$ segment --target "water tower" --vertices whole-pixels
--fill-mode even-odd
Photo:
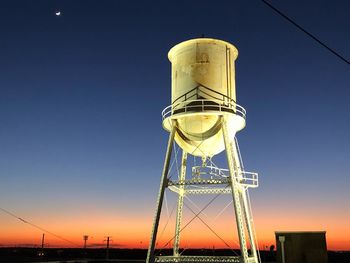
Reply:
[[[237,49],[230,43],[215,39],[202,38],[185,41],[175,46],[169,51],[168,56],[172,66],[172,80],[171,105],[165,108],[162,113],[164,129],[170,132],[157,202],[156,210],[146,263],[161,262],[228,262],[259,263],[259,259],[256,242],[248,192],[248,188],[258,186],[258,174],[244,171],[238,145],[235,134],[245,127],[246,111],[236,103],[235,74],[235,68],[234,63],[238,55]],[[179,251],[182,226],[182,214],[185,195],[219,195],[229,193],[232,197],[241,253],[237,256],[183,256]],[[178,194],[176,219],[173,246],[173,254],[165,256],[155,255],[155,246],[164,195],[166,187]],[[178,178],[174,180],[168,177],[169,168],[173,149],[174,140],[182,150],[182,158]],[[227,168],[219,168],[210,161],[214,156],[226,151]],[[202,159],[201,165],[191,167],[192,174],[186,174],[188,154]]]

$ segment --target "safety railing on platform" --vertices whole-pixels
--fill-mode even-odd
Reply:
[[[241,106],[237,104],[234,100],[227,96],[218,92],[207,87],[202,86],[198,86],[184,94],[178,98],[170,105],[163,110],[162,113],[163,120],[168,117],[174,115],[189,112],[193,113],[197,112],[212,111],[227,112],[235,114],[245,118],[246,114],[246,110]]]
[[[173,115],[185,113],[192,113],[210,111],[232,113],[237,115],[245,119],[246,115],[246,112],[244,108],[237,104],[232,104],[230,103],[226,105],[221,101],[217,100],[209,99],[200,99],[196,100],[189,100],[175,104],[170,105],[162,111],[162,116],[163,120]]]
[[[212,166],[194,166],[192,170],[192,178],[185,180],[168,180],[168,186],[189,185],[187,186],[194,185],[211,185],[226,184],[230,184],[231,181],[228,169],[220,168]],[[253,172],[241,171],[236,171],[234,175],[235,181],[239,184],[247,187],[254,188],[258,187],[258,173]]]

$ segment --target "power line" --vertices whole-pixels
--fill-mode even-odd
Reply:
[[[13,217],[21,221],[21,222],[29,225],[40,230],[49,234],[56,237],[57,238],[69,243],[70,243],[76,246],[80,246],[79,245],[65,238],[45,229],[22,218],[5,209],[0,207],[0,210]]]
[[[349,65],[350,65],[350,61],[345,58],[340,54],[336,51],[324,43],[319,39],[311,33],[309,32],[286,15],[271,4],[265,0],[260,0],[274,11],[292,24],[300,30],[316,41],[318,43],[329,51],[343,61]]]

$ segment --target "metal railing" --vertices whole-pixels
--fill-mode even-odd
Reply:
[[[215,112],[215,111],[232,113],[240,116],[245,118],[246,114],[246,110],[241,106],[237,104],[234,100],[227,96],[207,87],[202,86],[198,86],[182,95],[178,98],[174,100],[172,104],[165,108],[162,113],[163,120],[168,117],[178,114],[185,113],[191,113],[208,111]]]
[[[168,186],[175,186],[184,185],[188,186],[195,185],[213,185],[226,184],[230,184],[231,180],[230,179],[230,173],[228,169],[221,168],[210,166],[195,166],[192,170],[192,179],[186,180],[180,180],[176,181],[168,180]],[[254,188],[258,187],[258,173],[253,172],[241,171],[235,171],[234,176],[235,181],[239,184],[244,186]],[[209,179],[204,177],[209,176]]]
[[[202,175],[209,175],[211,179],[217,177],[227,177],[227,173],[228,171],[227,169],[219,168],[216,166],[208,165],[204,165],[206,166],[193,166],[192,169],[192,177],[199,177]]]
[[[245,119],[246,115],[246,110],[238,104],[234,103],[230,103],[224,104],[223,101],[211,99],[197,99],[195,100],[189,100],[170,105],[165,108],[162,112],[162,116],[163,120],[173,115],[185,113],[208,112],[223,112],[235,114]]]
[[[197,96],[196,100],[197,99],[199,99],[200,92],[201,92],[215,99],[221,100],[224,101],[231,101],[236,102],[228,96],[221,93],[215,90],[201,84],[200,85],[190,90],[173,101],[173,104],[177,103],[179,101],[185,101],[190,99],[195,96]]]
[[[258,187],[258,173],[242,171],[243,172],[236,172],[236,173],[235,177],[238,183],[247,187],[255,188]]]

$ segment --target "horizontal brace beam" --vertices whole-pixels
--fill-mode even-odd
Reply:
[[[185,191],[185,194],[191,195],[196,194],[229,194],[231,193],[231,189],[229,188],[212,188],[208,189],[190,189]]]
[[[230,184],[231,180],[228,178],[225,178],[221,179],[199,179],[183,180],[173,181],[169,180],[168,182],[168,186],[172,186],[189,185],[211,185],[226,184]]]
[[[227,187],[225,188],[209,188],[193,189],[195,188],[188,189],[184,189],[182,190],[184,195],[201,194],[227,194],[231,193],[231,188]],[[176,186],[169,186],[169,190],[170,190],[179,194],[181,193],[181,190]]]
[[[155,258],[155,262],[164,263],[168,262],[172,262],[177,263],[177,262],[182,263],[195,263],[200,262],[207,263],[205,262],[212,263],[238,263],[242,262],[241,257],[237,256],[159,256]]]

